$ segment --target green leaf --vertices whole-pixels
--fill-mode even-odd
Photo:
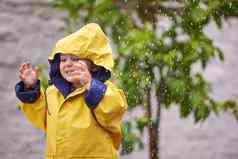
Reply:
[[[145,116],[143,116],[139,118],[136,120],[137,125],[137,129],[139,129],[140,133],[143,133],[144,132],[144,128],[148,125],[149,121],[147,117]]]
[[[192,9],[191,14],[192,22],[196,24],[201,24],[205,19],[206,21],[207,15],[207,14],[205,10],[199,7],[196,7]]]
[[[182,103],[181,102],[180,111],[180,116],[184,118],[185,118],[192,112],[193,108],[192,104],[190,102],[186,97]]]
[[[48,86],[48,80],[47,76],[45,72],[46,66],[45,65],[41,65],[39,66],[40,70],[40,82],[41,86],[45,91]]]
[[[137,145],[140,147],[138,148],[143,148],[143,143],[139,137],[135,135],[136,134],[132,132],[132,124],[129,122],[124,122],[122,125],[121,129],[122,135],[122,154],[128,154],[132,152],[134,149],[135,151],[135,146]]]
[[[172,97],[176,99],[175,100],[179,101],[183,100],[184,96],[185,98],[186,92],[186,85],[184,81],[180,79],[176,79],[176,80],[171,81],[169,86]]]
[[[217,50],[220,60],[224,61],[224,54],[222,50],[218,48],[215,50]]]
[[[222,20],[221,16],[214,16],[215,23],[217,24],[218,28],[220,28],[221,30],[222,24]]]
[[[238,123],[238,104],[235,108],[235,111],[234,109],[233,113]]]
[[[189,102],[190,104],[191,102],[191,105],[195,108],[199,107],[199,106],[203,105],[203,101],[204,101],[203,97],[199,94],[194,92],[195,93],[191,93],[188,98]]]
[[[212,109],[215,114],[218,115],[219,115],[220,111],[221,113],[222,108],[222,104],[219,102],[217,102],[213,100],[209,101],[211,102]]]
[[[223,108],[225,111],[229,109],[234,109],[236,106],[236,102],[232,100],[226,100],[223,104]]]
[[[201,120],[204,120],[209,116],[210,110],[208,107],[209,106],[203,105],[199,105],[201,106],[196,107],[194,114],[195,120],[195,122],[197,122]]]
[[[174,50],[170,51],[167,55],[166,53],[163,57],[163,60],[167,65],[171,67],[175,64],[176,58],[176,50]]]

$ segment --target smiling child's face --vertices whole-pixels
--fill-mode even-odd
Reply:
[[[88,66],[88,60],[82,59],[74,55],[66,54],[61,54],[60,57],[60,72],[63,78],[67,80],[69,82],[73,83],[74,81],[75,72],[77,72],[77,75],[79,75],[81,71],[83,77],[85,70],[89,71]]]

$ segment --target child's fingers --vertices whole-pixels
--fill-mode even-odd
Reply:
[[[81,67],[73,67],[72,70],[72,72],[77,72],[75,71],[80,72],[84,71],[85,70]]]
[[[23,67],[24,63],[22,63],[19,68],[19,70],[23,69]]]
[[[81,61],[77,62],[85,67],[87,67],[87,63],[83,61]]]
[[[86,63],[82,62],[79,62],[75,64],[74,65],[73,67],[77,69],[83,70],[87,69],[87,67]]]
[[[27,69],[27,63],[23,63],[23,69]]]
[[[22,72],[24,73],[20,73],[19,76],[22,76],[25,80],[29,75],[29,70],[25,70],[25,71]]]
[[[28,69],[23,69],[20,73],[25,76],[30,74],[32,70]]]
[[[82,73],[76,73],[78,72],[74,73],[71,75],[73,79],[75,79],[77,81],[82,81],[79,83],[84,83],[88,81],[90,79],[90,75],[86,73],[84,73],[80,72]]]
[[[68,70],[69,71],[72,73],[79,73],[84,72],[86,71],[82,68],[78,67],[77,68],[75,67]]]
[[[19,78],[22,82],[23,81],[25,80],[25,76],[21,74],[20,73]]]
[[[72,72],[71,73],[70,75],[75,78],[79,78],[83,77],[85,73],[84,73],[81,71],[76,70]]]
[[[24,73],[29,73],[33,71],[32,65],[30,63],[26,63],[24,66],[24,70],[23,68]]]
[[[20,73],[24,73],[25,71],[26,69],[27,71],[27,66],[28,68],[27,63],[24,63],[20,65],[19,73],[20,71]]]
[[[24,70],[27,69],[31,69],[32,67],[31,68],[31,63],[27,62],[25,62],[26,63],[22,63],[24,64],[22,65]]]
[[[26,66],[26,63],[23,63],[20,65],[19,72],[23,73],[24,70]]]
[[[81,77],[86,75],[86,72],[83,70],[74,70],[71,74],[74,76],[80,76]]]
[[[27,69],[32,69],[32,67],[31,63],[27,63],[26,66]]]
[[[29,69],[27,69],[27,67],[25,63],[23,64],[22,64],[19,70],[19,71],[21,74],[25,74]]]
[[[23,67],[21,66],[19,69],[19,73],[21,73],[22,75],[23,71]]]

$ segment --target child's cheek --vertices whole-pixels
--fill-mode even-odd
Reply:
[[[60,63],[60,67],[59,67],[61,75],[65,74],[64,73],[63,65],[64,64]]]

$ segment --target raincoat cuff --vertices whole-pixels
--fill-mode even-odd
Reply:
[[[24,87],[24,83],[22,81],[18,82],[15,86],[15,91],[16,95],[20,101],[21,101],[25,103],[32,103],[34,102],[39,98],[40,94],[40,82],[38,79],[37,85],[36,83],[35,87],[28,89]]]
[[[96,79],[92,79],[91,84],[89,90],[86,91],[84,98],[86,103],[90,109],[92,109],[96,108],[96,107],[101,100],[104,95],[105,92],[107,87],[106,86],[104,83]]]
[[[111,76],[111,72],[102,67],[101,66],[98,70],[92,73],[93,78],[98,80],[102,82],[104,82],[110,78]]]

